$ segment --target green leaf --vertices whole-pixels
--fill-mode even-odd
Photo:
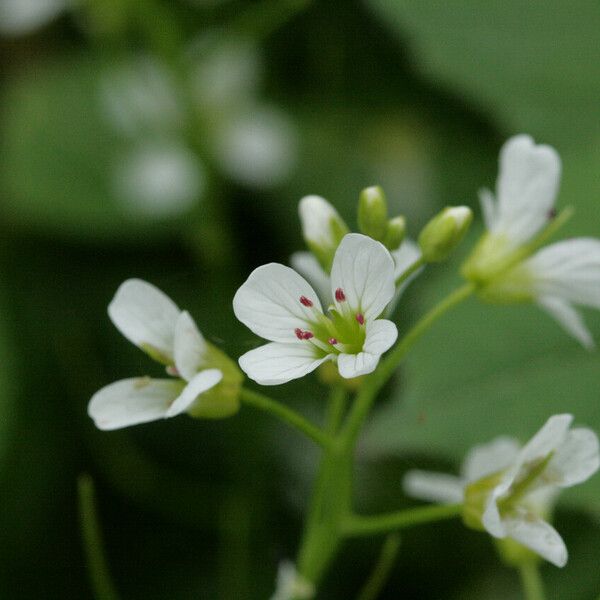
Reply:
[[[408,41],[411,55],[419,70],[471,104],[492,115],[509,131],[525,130],[551,143],[560,143],[563,147],[589,142],[600,134],[600,120],[597,115],[600,86],[600,46],[597,42],[597,34],[600,29],[600,4],[593,0],[581,0],[575,4],[552,0],[545,2],[523,2],[519,0],[480,3],[476,6],[471,2],[457,2],[378,0],[366,0],[367,4],[380,16],[403,41]]]

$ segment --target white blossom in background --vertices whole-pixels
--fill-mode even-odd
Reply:
[[[222,170],[232,179],[244,185],[255,188],[267,188],[279,185],[289,176],[297,160],[297,138],[296,131],[286,114],[282,111],[273,107],[262,105],[233,116],[221,125],[215,132],[215,155]]]
[[[573,304],[600,309],[600,240],[585,238],[570,239],[547,246],[534,254],[536,238],[554,219],[554,204],[559,185],[561,165],[559,156],[553,148],[543,145],[536,145],[529,136],[519,135],[507,140],[500,153],[500,168],[495,199],[489,189],[481,192],[481,202],[487,231],[463,267],[463,275],[478,285],[480,295],[483,299],[502,302],[533,301],[546,311],[585,347],[590,348],[594,345],[591,335]]]
[[[250,378],[263,385],[277,385],[306,375],[326,361],[336,361],[340,375],[345,378],[352,378],[370,373],[376,368],[382,354],[393,345],[397,337],[397,329],[394,323],[379,317],[395,295],[394,262],[388,250],[380,243],[360,234],[348,234],[343,239],[335,254],[331,274],[331,294],[333,302],[325,316],[317,294],[307,281],[292,269],[281,264],[271,263],[255,269],[235,295],[233,305],[236,317],[256,334],[272,342],[244,354],[239,360],[240,366]]]
[[[182,215],[190,211],[204,194],[206,185],[206,177],[203,165],[192,151],[176,142],[148,143],[135,148],[120,161],[115,163],[112,176],[113,192],[125,212],[157,219]]]
[[[92,398],[88,407],[88,413],[99,429],[111,430],[174,416],[193,409],[202,402],[202,394],[219,384],[224,376],[221,370],[207,367],[208,346],[188,312],[180,310],[171,299],[153,285],[139,279],[129,279],[120,286],[108,309],[109,316],[115,325],[125,337],[157,361],[167,366],[167,372],[174,377],[170,379],[153,379],[149,377],[139,377],[120,380],[101,389]]]
[[[27,34],[32,32],[42,27],[56,18],[71,5],[71,0],[0,0],[0,34],[15,36]]]
[[[493,536],[500,539],[509,538],[523,545],[557,566],[565,566],[568,556],[567,549],[559,533],[543,519],[550,513],[555,499],[560,490],[583,482],[590,478],[600,467],[600,454],[597,434],[587,428],[571,428],[573,416],[566,414],[552,416],[546,423],[522,449],[511,438],[499,438],[490,444],[477,447],[467,456],[460,477],[417,471],[408,472],[403,484],[407,494],[430,501],[449,503],[465,503],[465,518],[469,509],[471,520],[475,511],[481,526]]]
[[[272,595],[270,600],[311,600],[315,595],[315,588],[311,583],[303,579],[298,573],[294,564],[288,561],[282,561],[279,566],[278,570],[275,593]]]

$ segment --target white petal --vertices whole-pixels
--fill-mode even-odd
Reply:
[[[315,318],[315,311],[322,313],[321,304],[315,291],[299,274],[289,267],[275,263],[270,263],[254,270],[235,295],[233,302],[234,312],[237,318],[256,334],[271,341],[284,343],[298,341],[295,332],[296,328],[305,329]],[[314,303],[312,308],[304,306],[300,300],[302,296]]]
[[[366,336],[363,348],[364,352],[376,355],[381,355],[387,351],[396,341],[398,334],[396,325],[391,321],[383,319],[378,319],[374,321],[367,322],[366,329]]]
[[[343,353],[338,356],[338,368],[340,375],[344,378],[349,379],[368,374],[374,371],[378,364],[380,359],[380,355],[363,352],[356,354],[347,354]]]
[[[290,261],[292,268],[306,279],[316,291],[322,304],[327,306],[332,303],[330,278],[325,272],[314,255],[310,252],[297,252],[291,255]]]
[[[339,287],[343,290],[348,304],[354,312],[362,312],[366,320],[377,318],[395,295],[394,261],[386,248],[380,243],[366,236],[359,234],[349,234],[344,237],[337,250],[333,262],[331,274],[332,296]],[[335,302],[340,312],[344,312],[344,307]]]
[[[592,430],[584,428],[578,428],[569,431],[562,445],[556,449],[543,474],[548,483],[564,487],[569,487],[585,481],[595,473],[600,468],[600,455],[598,437]]]
[[[596,346],[592,336],[578,311],[571,306],[569,302],[555,297],[544,296],[537,299],[537,304],[547,312],[571,335],[581,343],[583,347],[591,350]]]
[[[120,286],[108,308],[108,314],[115,325],[127,339],[142,349],[149,347],[160,354],[166,359],[172,360],[175,327],[180,311],[176,304],[166,295],[150,283],[137,279],[129,279]]]
[[[545,459],[552,452],[561,446],[564,442],[573,419],[572,415],[568,414],[563,414],[550,417],[544,425],[523,448],[520,453],[517,461],[519,465],[523,466]]]
[[[555,243],[540,250],[531,258],[524,263],[533,278],[533,285],[537,295],[557,297],[578,304],[600,309],[600,240],[589,238],[576,238]]]
[[[536,146],[530,136],[518,135],[508,140],[500,151],[500,170],[497,185],[497,218],[492,231],[506,235],[514,245],[526,242],[533,236],[548,222],[549,214],[553,207],[558,188],[561,168],[560,159],[556,151],[549,146],[543,145]]]
[[[409,496],[419,499],[428,501],[448,504],[461,503],[464,499],[464,492],[465,482],[458,477],[446,474],[422,471],[418,470],[411,470],[406,473],[403,480],[403,488],[405,493]]]
[[[559,567],[563,567],[567,563],[568,557],[568,553],[564,542],[559,534],[552,526],[541,519],[531,514],[523,512],[513,516],[507,517],[503,520],[507,536],[517,541],[538,554],[550,562]]]
[[[341,221],[341,218],[335,209],[328,201],[321,197],[315,195],[311,195],[301,198],[298,209],[303,231],[304,238],[320,246],[333,246],[336,242],[332,234],[331,221]]]
[[[520,445],[516,440],[506,437],[499,437],[489,443],[476,446],[470,450],[466,457],[461,470],[463,476],[467,481],[472,482],[487,476],[498,472],[509,467],[516,459],[520,449]]]
[[[479,191],[479,198],[483,216],[484,224],[489,231],[494,229],[497,218],[496,200],[492,192],[489,189],[485,188]]]
[[[197,373],[204,362],[204,356],[207,348],[205,340],[199,331],[193,319],[187,311],[183,311],[178,318],[175,329],[174,346],[174,355],[175,365],[180,375],[189,382]]]
[[[308,342],[286,344],[273,342],[262,346],[248,352],[239,358],[239,365],[249,378],[262,385],[278,385],[303,376],[311,372],[324,362],[332,359],[332,355],[322,356],[313,345]]]
[[[98,391],[92,398],[88,406],[88,413],[100,430],[112,430],[165,418],[169,407],[182,391],[182,386],[181,382],[174,380],[151,379],[146,377],[121,380],[107,386]]]
[[[221,371],[217,369],[207,369],[195,375],[167,411],[166,416],[171,417],[175,416],[184,412],[195,402],[199,395],[215,386],[221,381],[223,376]]]

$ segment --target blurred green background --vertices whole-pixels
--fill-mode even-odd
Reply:
[[[299,198],[313,192],[327,197],[353,226],[359,189],[379,182],[386,190],[393,214],[406,213],[412,236],[444,204],[476,205],[477,188],[494,184],[498,148],[507,136],[524,131],[559,149],[565,171],[558,205],[573,205],[577,212],[563,233],[597,236],[600,232],[600,5],[595,0],[474,2],[367,0],[358,3],[297,0],[0,0],[0,597],[5,598],[92,598],[78,526],[77,479],[84,472],[94,479],[107,559],[118,591],[123,599],[268,599],[280,560],[294,557],[317,454],[309,442],[250,408],[225,421],[209,422],[181,418],[110,433],[96,431],[86,413],[87,400],[100,387],[116,379],[159,370],[111,326],[105,309],[120,282],[133,275],[153,282],[193,314],[206,337],[236,357],[257,342],[234,318],[230,298],[253,267],[270,260],[285,262],[302,244],[296,211]],[[572,412],[578,422],[600,430],[600,363],[532,306],[492,307],[471,300],[450,315],[420,342],[379,403],[359,448],[357,505],[372,512],[410,505],[401,492],[401,474],[409,467],[455,470],[468,447],[506,432],[526,440],[554,412]],[[520,599],[517,577],[497,561],[491,541],[455,522],[407,531],[383,599]],[[594,600],[600,592],[600,480],[599,476],[563,496],[555,521],[572,555],[566,568],[543,567],[550,599]],[[348,543],[318,597],[332,600],[352,598],[369,573],[379,550],[380,539]],[[426,272],[404,296],[398,315],[401,332],[457,282],[459,258]],[[319,421],[326,391],[312,377],[272,389],[273,395]],[[600,339],[600,317],[588,311],[585,318]]]

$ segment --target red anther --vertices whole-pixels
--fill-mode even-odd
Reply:
[[[300,298],[300,302],[303,306],[307,307],[311,307],[313,306],[313,302],[308,298],[304,296],[301,296]]]
[[[360,313],[359,312],[356,316],[356,318],[357,322],[361,325],[363,325],[365,321],[364,315]]]
[[[301,340],[303,339],[304,333],[300,328],[296,328],[294,331],[295,334],[298,339]]]
[[[344,293],[343,289],[339,288],[337,288],[335,292],[335,297],[336,301],[341,302],[345,301],[346,299],[345,293]]]
[[[332,345],[336,345],[338,342],[338,340],[337,339],[332,337],[333,338],[329,338],[328,343]]]
[[[308,340],[314,337],[313,333],[310,332],[310,331],[306,331],[302,333],[302,339],[307,340]]]

